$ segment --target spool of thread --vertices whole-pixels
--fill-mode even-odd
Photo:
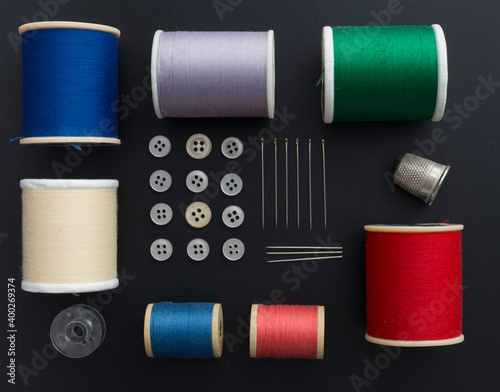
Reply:
[[[26,291],[48,293],[72,293],[93,292],[111,289],[118,287],[117,270],[117,180],[73,180],[23,179],[20,183],[22,190],[22,200],[23,274],[22,289]]]
[[[250,358],[292,358],[315,359],[323,359],[324,351],[325,311],[323,306],[274,305],[253,304],[251,309],[250,332]]]
[[[324,123],[330,123],[334,121],[406,121],[431,119],[439,122],[443,117],[447,94],[448,74],[446,41],[442,28],[437,24],[430,26],[403,26],[323,27],[323,45],[322,104]]]
[[[223,317],[221,304],[215,303],[181,303],[161,302],[148,305],[145,312],[144,333],[145,350],[148,357],[165,358],[221,358],[223,345]]]
[[[186,31],[166,32],[158,30],[153,39],[151,67],[153,102],[157,118],[173,117],[274,117],[275,76],[274,57],[274,34],[272,30],[265,32],[190,32]]]
[[[113,145],[120,144],[118,137],[118,121],[117,112],[112,108],[118,97],[118,39],[120,31],[112,27],[94,24],[73,22],[37,22],[23,25],[18,29],[23,39],[23,137],[19,139],[21,144],[102,144]]]
[[[464,225],[452,224],[424,224],[411,226],[385,225],[369,225],[364,227],[367,232],[366,241],[367,316],[367,329],[366,340],[380,345],[415,347],[451,345],[463,342],[462,325],[462,258],[461,235]]]

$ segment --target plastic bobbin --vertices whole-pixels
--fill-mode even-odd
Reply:
[[[199,193],[204,191],[207,187],[209,182],[208,176],[203,171],[199,170],[194,170],[189,173],[186,178],[186,185],[189,190],[195,193]]]
[[[171,208],[168,204],[162,203],[156,203],[152,208],[150,212],[150,216],[152,221],[156,224],[161,226],[169,223],[173,217],[173,213]]]
[[[209,224],[210,220],[211,220],[212,214],[210,207],[206,204],[202,202],[194,202],[188,206],[185,213],[185,217],[188,224],[194,228],[202,228]]]
[[[229,196],[233,196],[238,195],[241,191],[243,187],[243,182],[240,176],[234,173],[227,173],[222,179],[220,185],[221,189],[223,193]]]
[[[210,153],[212,149],[212,144],[210,139],[206,135],[199,133],[193,135],[187,140],[186,145],[186,150],[189,155],[190,156],[195,159],[203,159],[207,157]]]
[[[195,261],[202,261],[208,257],[210,250],[208,243],[204,240],[200,238],[195,238],[188,243],[187,248],[187,253],[190,258]]]
[[[149,181],[151,188],[157,192],[163,192],[167,191],[170,187],[172,183],[172,179],[170,174],[167,171],[163,170],[157,170],[151,174]]]
[[[231,238],[226,241],[223,246],[223,254],[228,260],[232,261],[236,261],[242,258],[245,252],[245,246],[241,240],[235,238]]]
[[[221,147],[222,152],[225,157],[229,159],[235,159],[239,157],[240,157],[243,152],[243,144],[241,140],[239,138],[235,137],[228,137],[222,142]]]
[[[244,221],[245,215],[243,211],[240,207],[235,205],[231,205],[224,209],[222,215],[222,219],[225,225],[231,228],[236,228],[240,226]]]
[[[164,261],[168,260],[171,256],[173,252],[173,247],[170,241],[166,239],[161,238],[156,240],[152,243],[150,248],[150,252],[153,258],[158,261]]]
[[[160,158],[165,157],[170,153],[171,149],[171,143],[169,139],[165,136],[161,135],[157,135],[150,140],[149,145],[149,150],[154,157]]]
[[[98,311],[87,305],[81,304],[79,305],[74,305],[60,312],[54,319],[51,325],[50,332],[51,341],[55,348],[62,354],[71,358],[80,358],[88,356],[100,346],[105,338],[106,328],[105,322],[102,316]]]

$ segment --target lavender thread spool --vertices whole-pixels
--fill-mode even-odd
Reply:
[[[274,34],[272,30],[265,32],[166,32],[159,30],[154,35],[151,65],[153,102],[157,118],[172,117],[265,117],[274,118],[275,75]]]

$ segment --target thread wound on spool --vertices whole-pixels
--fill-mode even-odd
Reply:
[[[323,118],[325,123],[336,121],[404,121],[428,119],[438,121],[442,118],[446,101],[447,76],[447,61],[446,44],[443,31],[439,25],[427,26],[385,26],[324,27],[323,32],[323,81],[322,90]]]
[[[153,41],[151,67],[152,71],[152,88],[154,108],[158,118],[173,117],[274,117],[275,74],[274,61],[274,34],[272,30],[267,32],[188,32],[184,31],[170,32],[157,31]]]
[[[324,306],[275,305],[271,306],[259,304],[260,305],[252,305],[250,328],[250,357],[255,358],[263,358],[267,357],[282,358],[323,359],[324,347]]]
[[[144,326],[144,337],[145,349],[148,357],[173,358],[218,358],[222,356],[223,336],[223,324],[222,305],[215,303],[179,303],[164,302],[147,305]]]
[[[87,144],[119,144],[118,133],[118,117],[112,106],[118,97],[118,44],[119,30],[107,26],[91,24],[67,22],[41,22],[21,26],[19,30],[23,37],[23,135],[20,144],[70,143]]]
[[[395,225],[366,225],[367,315],[367,340],[379,344],[399,346],[436,346],[454,344],[463,341],[462,328],[462,260],[461,235],[462,225],[436,225],[399,226]]]
[[[23,237],[23,276],[22,287],[25,291],[51,293],[73,293],[98,291],[116,288],[118,284],[117,273],[117,194],[118,180],[61,180],[23,179],[20,184],[22,189],[23,221],[22,231]]]

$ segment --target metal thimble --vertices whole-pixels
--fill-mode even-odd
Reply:
[[[440,164],[430,160],[407,152],[401,159],[396,167],[394,174],[394,182],[399,186],[414,196],[420,199],[430,206],[434,200],[450,167],[450,166]]]

